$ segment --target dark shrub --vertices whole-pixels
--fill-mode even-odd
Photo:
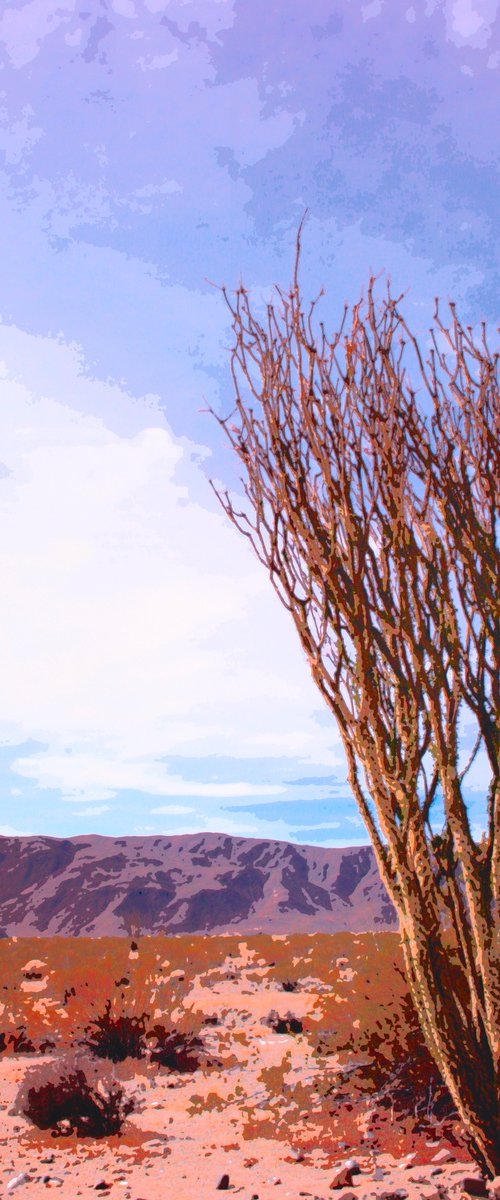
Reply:
[[[303,1022],[298,1018],[287,1012],[285,1017],[280,1017],[276,1011],[272,1009],[265,1023],[276,1033],[281,1034],[298,1034],[303,1032]]]
[[[151,1042],[150,1053],[151,1061],[170,1070],[186,1073],[196,1071],[204,1057],[202,1040],[193,1033],[178,1031],[174,1029],[168,1029],[162,1025],[155,1025],[147,1035]]]
[[[127,1058],[143,1058],[146,1049],[145,1036],[145,1023],[147,1016],[146,1012],[139,1016],[116,1015],[111,1013],[111,1002],[107,1001],[103,1014],[95,1018],[86,1031],[87,1036],[84,1040],[84,1044],[98,1057],[108,1059],[115,1063],[123,1061]]]
[[[0,1033],[0,1054],[10,1046],[14,1054],[44,1054],[55,1048],[55,1042],[48,1038],[36,1043],[29,1037],[25,1026],[18,1026],[16,1032],[6,1035],[4,1032]]]
[[[133,1100],[125,1097],[123,1087],[113,1082],[105,1081],[97,1077],[90,1067],[76,1061],[32,1068],[27,1074],[16,1101],[16,1111],[25,1116],[40,1129],[51,1129],[54,1136],[68,1136],[74,1133],[81,1137],[99,1138],[119,1133],[126,1118],[135,1106]]]
[[[32,1040],[27,1033],[26,1027],[20,1025],[15,1032],[9,1036],[9,1043],[12,1047],[14,1053],[23,1054],[37,1054],[37,1048]]]

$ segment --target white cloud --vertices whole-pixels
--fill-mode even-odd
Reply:
[[[325,729],[313,717],[319,699],[287,616],[271,589],[266,574],[219,510],[193,455],[196,448],[175,439],[154,410],[154,426],[123,437],[100,419],[66,406],[64,397],[80,393],[86,410],[95,411],[109,386],[116,406],[117,388],[86,377],[76,350],[17,332],[16,345],[29,365],[31,390],[5,370],[0,382],[0,456],[5,468],[0,484],[0,651],[2,658],[0,737],[13,746],[32,737],[47,748],[17,759],[13,770],[45,787],[60,789],[67,800],[101,804],[122,788],[158,795],[212,797],[277,794],[285,789],[272,785],[191,783],[170,774],[164,761],[170,755],[290,756],[337,766],[341,760],[333,724]],[[32,390],[39,358],[44,379],[43,394]]]
[[[446,10],[447,35],[458,45],[469,45],[475,48],[484,48],[490,40],[498,8],[498,0],[448,0]]]
[[[151,55],[147,58],[143,56],[139,57],[137,61],[142,71],[162,70],[176,62],[178,58],[178,50],[176,49],[169,53],[161,55]]]
[[[164,805],[150,810],[151,814],[157,814],[173,816],[191,814],[197,811],[190,806],[172,804],[174,805]]]
[[[0,41],[4,46],[14,67],[19,68],[24,66],[36,57],[45,38],[54,32],[60,24],[65,23],[69,20],[75,9],[75,0],[29,0],[20,9],[17,4],[6,7],[0,19]]]
[[[15,828],[8,824],[0,825],[0,836],[9,837],[30,837],[35,835],[29,830],[22,830]]]
[[[110,811],[109,806],[105,805],[100,806],[89,806],[82,810],[75,811],[73,816],[84,818],[102,815]]]

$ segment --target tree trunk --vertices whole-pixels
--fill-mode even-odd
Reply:
[[[499,1082],[486,1032],[479,1038],[471,1017],[468,985],[465,975],[460,979],[461,968],[450,959],[450,948],[444,945],[442,929],[426,912],[425,900],[410,877],[400,881],[401,895],[393,899],[398,912],[406,971],[412,998],[427,1046],[447,1086],[465,1130],[473,1154],[488,1175],[493,1176],[500,1174],[500,1103]]]
[[[447,1086],[465,1130],[473,1155],[491,1178],[500,1173],[500,1105],[494,1071],[489,1066],[484,1049],[477,1046],[471,1038],[464,1037],[450,1003],[449,982],[441,980],[435,962],[431,967],[432,949],[404,933],[402,939],[406,970],[413,1000],[427,1046]],[[432,977],[437,986],[436,991],[428,984]]]

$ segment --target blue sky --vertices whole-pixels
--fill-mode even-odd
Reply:
[[[350,844],[367,840],[348,789],[338,734],[309,676],[294,633],[259,566],[220,512],[207,481],[212,476],[238,489],[238,470],[205,406],[226,412],[231,403],[226,310],[214,283],[236,286],[242,277],[258,300],[290,277],[297,224],[307,207],[302,273],[306,295],[325,287],[324,318],[335,323],[346,300],[355,301],[371,272],[385,272],[406,295],[406,316],[425,340],[435,295],[456,300],[466,320],[494,319],[498,285],[498,147],[495,110],[500,62],[496,0],[310,0],[87,0],[32,0],[3,5],[0,17],[0,482],[2,585],[0,600],[0,830],[51,834],[165,832],[206,829],[324,844]],[[470,796],[482,793],[479,765]]]

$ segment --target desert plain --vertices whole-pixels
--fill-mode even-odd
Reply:
[[[458,1200],[469,1195],[500,1195],[472,1161],[450,1098],[424,1048],[405,982],[397,934],[389,933],[115,937],[111,938],[3,938],[0,947],[0,1194],[30,1200],[56,1189],[63,1200],[100,1194],[125,1200],[192,1200],[229,1191],[245,1200],[304,1197],[313,1200]]]

